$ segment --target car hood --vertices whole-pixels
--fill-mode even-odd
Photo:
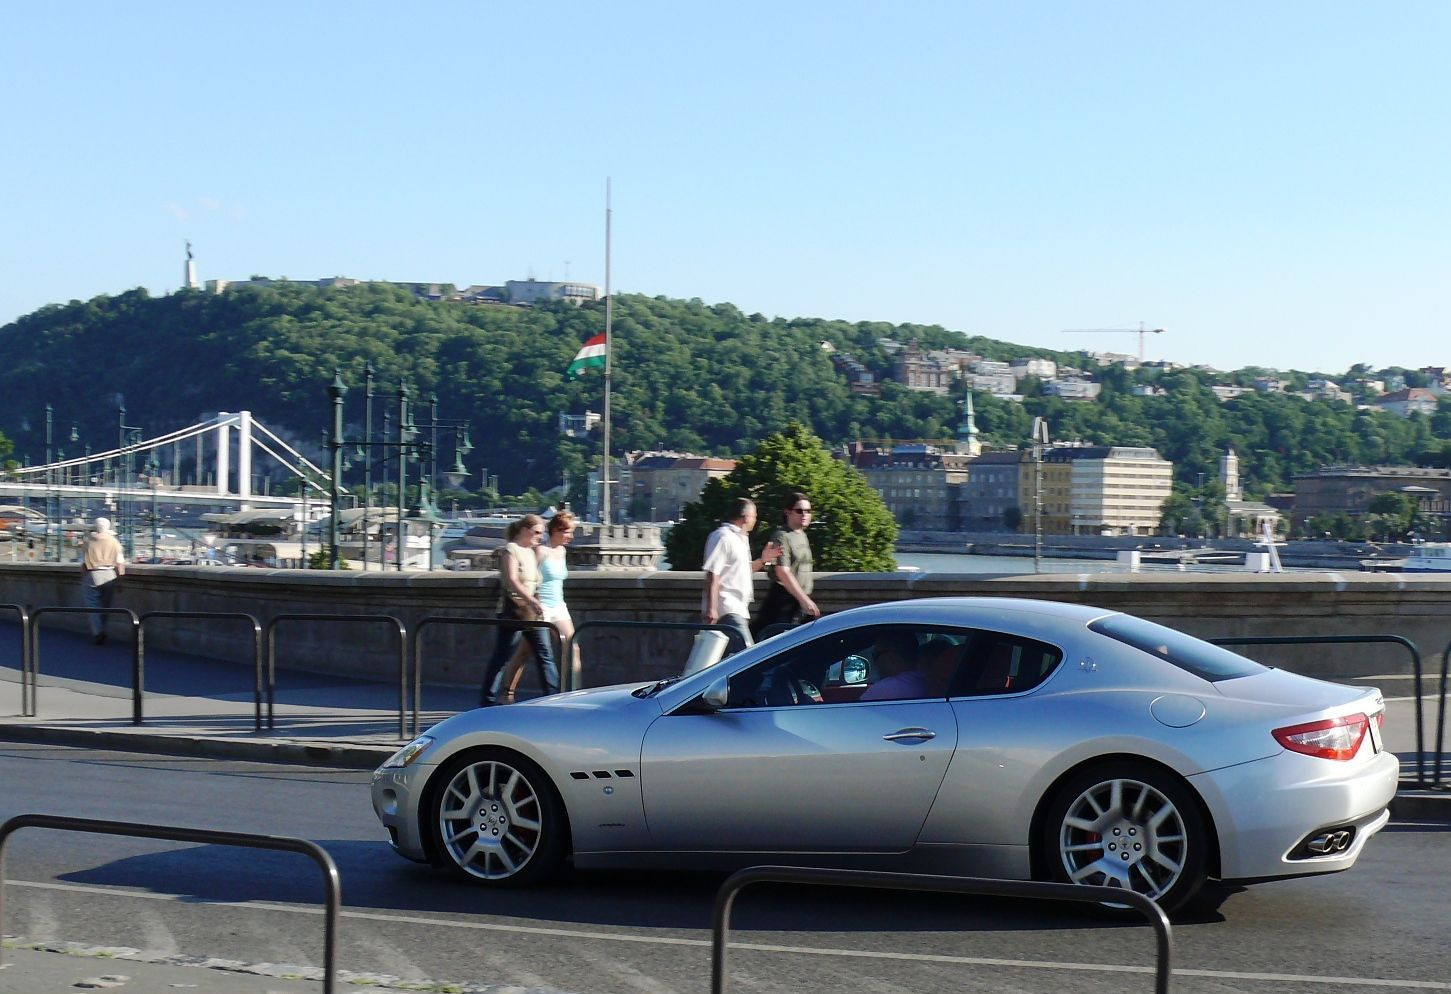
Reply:
[[[1226,698],[1246,700],[1268,705],[1278,705],[1298,710],[1313,711],[1339,708],[1358,703],[1363,707],[1370,707],[1366,699],[1372,696],[1378,704],[1381,696],[1376,688],[1345,685],[1312,678],[1280,669],[1269,669],[1263,672],[1215,683],[1214,688]]]
[[[543,697],[533,698],[508,707],[521,707],[529,709],[546,708],[584,709],[588,710],[617,709],[638,703],[641,699],[632,695],[634,691],[652,686],[650,680],[632,683],[569,691]]]

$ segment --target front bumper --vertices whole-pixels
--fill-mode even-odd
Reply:
[[[406,858],[419,862],[429,862],[429,856],[423,841],[421,819],[419,815],[420,792],[432,768],[430,764],[418,763],[406,768],[380,768],[373,773],[371,781],[371,796],[374,812],[389,834],[390,842],[395,851]]]
[[[1352,867],[1368,840],[1388,822],[1388,806],[1396,791],[1400,762],[1388,751],[1342,764],[1286,751],[1271,757],[1191,777],[1190,781],[1203,797],[1215,822],[1220,848],[1220,877],[1225,880],[1253,880],[1337,872]],[[1354,837],[1343,851],[1306,857],[1302,843],[1310,836],[1331,829],[1350,829]]]

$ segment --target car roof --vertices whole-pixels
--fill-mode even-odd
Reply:
[[[908,622],[916,619],[941,621],[943,614],[958,615],[961,622],[974,615],[1013,613],[1068,623],[1085,625],[1096,619],[1119,612],[1095,606],[1026,598],[1004,597],[952,597],[919,598],[878,603],[844,611],[831,617],[851,620],[850,625],[891,621]],[[874,617],[883,614],[890,617]]]

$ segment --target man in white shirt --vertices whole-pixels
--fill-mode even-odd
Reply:
[[[749,498],[736,498],[731,518],[714,531],[707,540],[703,567],[706,577],[701,614],[705,623],[725,625],[733,629],[731,652],[755,644],[749,630],[750,605],[753,598],[753,573],[764,565],[774,561],[781,553],[780,545],[769,541],[759,558],[752,561],[748,536],[757,521],[757,508]]]

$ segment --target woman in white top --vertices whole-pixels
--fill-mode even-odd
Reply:
[[[507,621],[519,620],[530,621],[543,620],[543,606],[536,595],[540,577],[535,549],[544,536],[544,523],[538,515],[528,514],[511,524],[506,534],[508,541],[500,553],[500,579],[504,594],[499,617]],[[506,662],[519,643],[521,634],[532,649],[536,659],[543,695],[557,693],[559,689],[558,672],[548,631],[541,628],[524,629],[501,624],[493,654],[485,668],[481,692],[481,707],[499,703],[496,685]]]

